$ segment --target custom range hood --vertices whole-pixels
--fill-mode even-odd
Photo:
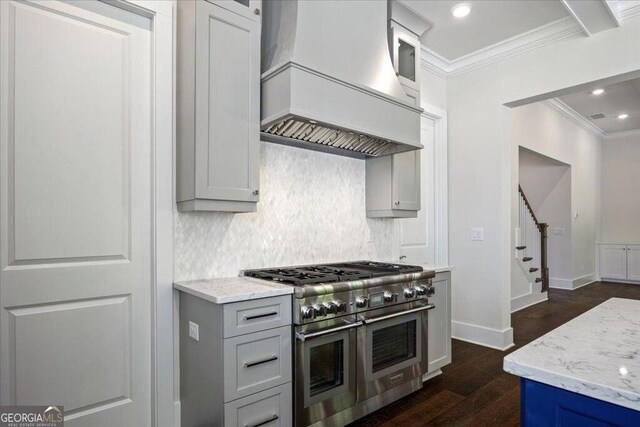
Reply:
[[[386,1],[346,1],[271,0],[263,2],[262,41],[261,129],[263,140],[361,158],[381,156],[422,148],[420,141],[420,110],[404,92],[395,73],[388,47],[387,30],[388,10]]]

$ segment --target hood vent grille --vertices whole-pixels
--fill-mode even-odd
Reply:
[[[590,118],[594,120],[599,119],[605,118],[606,117],[605,114],[601,113],[597,113],[597,114],[590,115]]]
[[[389,141],[364,134],[355,133],[351,131],[338,129],[334,127],[325,126],[313,121],[297,118],[288,118],[274,124],[263,130],[263,133],[279,137],[292,139],[304,143],[310,143],[322,145],[329,148],[345,150],[354,154],[353,157],[379,156],[389,154],[391,148],[395,145]]]

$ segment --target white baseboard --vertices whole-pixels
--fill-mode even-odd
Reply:
[[[452,323],[452,337],[459,340],[503,351],[515,345],[513,341],[513,331],[512,327],[502,330],[493,329],[478,325],[454,321]]]
[[[550,282],[549,287],[555,289],[574,290],[583,286],[585,286],[596,281],[597,279],[595,273],[591,273],[580,277],[574,278],[573,280],[569,279],[550,278]]]
[[[174,427],[181,427],[181,403],[178,399],[178,401],[174,401],[174,424],[173,422]]]
[[[623,279],[612,279],[604,278],[599,280],[602,280],[600,281],[617,283],[626,284],[640,284],[640,281],[627,280]]]
[[[513,313],[536,304],[543,302],[548,300],[548,292],[535,292],[533,293],[517,297],[511,300],[511,313]]]
[[[433,378],[442,374],[442,371],[439,369],[436,370],[431,372],[429,372],[423,375],[422,380],[424,382],[429,380]]]

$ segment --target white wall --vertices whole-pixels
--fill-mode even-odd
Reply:
[[[447,107],[446,79],[437,75],[425,68],[421,68],[420,83],[420,90],[421,102],[435,106],[446,111]]]
[[[512,109],[513,143],[571,166],[571,178],[563,185],[571,185],[570,215],[574,216],[577,212],[578,217],[566,218],[566,211],[560,206],[550,207],[562,198],[562,187],[556,189],[556,193],[547,201],[546,212],[558,221],[558,226],[569,230],[569,236],[552,236],[553,223],[549,226],[550,239],[557,243],[559,248],[564,248],[564,244],[557,240],[570,240],[571,262],[564,260],[557,266],[559,273],[549,271],[552,279],[579,280],[582,276],[595,275],[595,243],[599,237],[600,217],[600,156],[601,144],[600,139],[577,125],[544,103],[536,103]],[[568,283],[552,281],[552,286],[570,287]],[[518,206],[514,201],[514,210]]]
[[[242,269],[361,259],[392,260],[393,219],[367,219],[365,207],[365,162],[361,160],[269,143],[262,143],[261,170],[261,199],[256,213],[235,214],[214,212],[188,213],[175,213],[175,279],[183,280],[236,276]]]
[[[602,241],[609,243],[640,243],[640,132],[631,135],[609,138],[603,142],[602,150]]]
[[[516,197],[518,173],[512,165],[517,164],[517,148],[510,139],[511,111],[504,104],[582,84],[640,70],[640,16],[623,21],[623,27],[597,34],[589,38],[576,35],[452,78],[447,81],[447,103],[449,123],[449,229],[450,261],[456,268],[456,279],[453,289],[453,330],[455,336],[497,347],[506,347],[512,344],[510,313],[513,224],[517,222],[517,213],[512,207],[512,199]],[[484,241],[470,241],[471,227],[484,227]]]

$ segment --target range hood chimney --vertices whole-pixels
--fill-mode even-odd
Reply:
[[[262,81],[261,122],[262,138],[269,141],[360,158],[381,156],[422,148],[420,141],[420,110],[409,100],[396,76],[389,52],[387,34],[388,9],[386,1],[340,1],[271,0],[263,2],[262,41]]]

